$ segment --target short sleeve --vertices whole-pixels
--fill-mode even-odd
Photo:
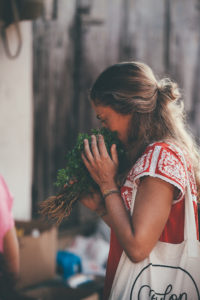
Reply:
[[[133,182],[137,182],[137,178],[138,179],[144,176],[150,176],[159,178],[167,182],[172,184],[180,190],[180,194],[179,199],[182,198],[185,192],[186,182],[186,173],[183,160],[182,153],[179,152],[175,146],[164,143],[155,143],[149,146],[148,146],[146,150],[142,156],[138,160],[133,167],[127,179]]]
[[[12,213],[12,210],[13,198],[2,176],[0,176],[0,252],[4,251],[3,250],[3,239],[5,235],[14,225],[14,221]]]

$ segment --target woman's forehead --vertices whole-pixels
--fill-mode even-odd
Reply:
[[[92,106],[96,113],[105,113],[113,111],[113,110],[110,106],[102,105],[95,105],[92,101]]]
[[[93,103],[92,102],[92,106],[97,115],[108,114],[113,112],[113,109],[111,107],[107,106],[96,105]]]

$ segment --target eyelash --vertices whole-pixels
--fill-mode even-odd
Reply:
[[[106,120],[102,119],[98,116],[97,115],[97,119],[103,124],[106,124],[108,122]]]

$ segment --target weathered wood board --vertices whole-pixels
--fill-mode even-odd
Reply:
[[[34,70],[34,105],[35,119],[34,148],[33,202],[34,214],[36,214],[37,203],[55,192],[54,182],[56,177],[56,170],[64,166],[66,151],[72,147],[79,131],[87,131],[92,127],[96,127],[98,124],[92,111],[87,96],[89,88],[97,75],[108,65],[125,60],[140,60],[150,65],[158,76],[169,76],[180,84],[183,94],[186,108],[190,117],[190,124],[196,137],[200,137],[200,95],[199,91],[200,79],[200,5],[198,0],[92,0],[57,0],[57,18],[52,20],[41,19],[34,22],[33,28]],[[76,223],[77,211],[73,217]]]

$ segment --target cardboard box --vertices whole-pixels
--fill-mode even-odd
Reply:
[[[18,288],[22,288],[36,284],[51,279],[55,276],[56,268],[57,237],[57,229],[55,226],[47,224],[41,221],[34,220],[29,222],[17,221],[15,222],[19,241],[20,249],[20,273],[19,280],[17,286]]]

